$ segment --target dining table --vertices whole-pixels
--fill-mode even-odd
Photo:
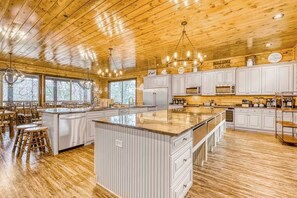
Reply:
[[[14,121],[15,113],[14,111],[10,111],[6,110],[2,113],[0,113],[1,114],[3,115],[3,113],[5,117],[9,117],[9,122],[10,120],[9,124],[9,128],[10,138],[13,138],[14,136]]]

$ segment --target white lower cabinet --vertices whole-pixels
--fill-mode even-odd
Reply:
[[[248,116],[247,113],[236,113],[235,116],[235,126],[238,127],[242,128],[246,128],[248,127],[248,123],[247,120]]]
[[[255,115],[249,114],[248,117],[248,127],[254,129],[261,129],[262,125],[261,127],[261,114],[253,114]]]
[[[275,130],[275,110],[273,109],[267,109],[247,108],[236,108],[235,111],[235,128],[240,129],[246,129],[264,131],[271,131],[271,132]]]

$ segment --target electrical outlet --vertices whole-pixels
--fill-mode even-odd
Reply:
[[[117,139],[115,141],[115,145],[118,147],[122,148],[122,141]]]

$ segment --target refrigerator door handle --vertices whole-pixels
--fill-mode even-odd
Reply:
[[[154,91],[153,96],[153,104],[155,107],[156,103],[156,93]]]

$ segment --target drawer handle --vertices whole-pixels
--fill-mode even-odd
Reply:
[[[183,141],[187,141],[187,138],[183,138]]]
[[[187,188],[188,185],[184,185],[184,188]]]
[[[182,161],[187,162],[188,159],[185,159]]]

